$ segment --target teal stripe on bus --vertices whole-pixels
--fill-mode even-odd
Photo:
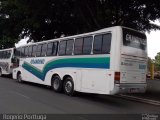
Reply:
[[[56,68],[63,68],[67,67],[80,68],[90,68],[97,69],[95,68],[102,69],[109,69],[110,67],[110,57],[96,57],[92,58],[64,58],[53,60],[52,60],[48,62],[44,65],[43,70],[41,70],[37,68],[31,64],[26,62],[23,63],[22,67],[29,72],[35,76],[39,78],[39,79],[44,81],[46,75],[48,71],[49,71]]]

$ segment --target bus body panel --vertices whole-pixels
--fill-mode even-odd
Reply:
[[[92,93],[98,93],[100,92],[104,94],[107,90],[109,93],[109,89],[108,89],[110,85],[108,81],[107,80],[107,70],[103,68],[94,68],[95,64],[93,61],[93,63],[90,61],[85,61],[88,60],[100,60],[105,62],[102,64],[111,64],[106,61],[106,62],[104,61],[110,58],[110,56],[108,55],[95,55],[86,55],[84,56],[75,56],[69,57],[65,56],[57,57],[53,57],[43,58],[45,57],[31,58],[21,59],[20,62],[21,69],[13,69],[15,70],[13,78],[17,80],[17,76],[15,74],[19,71],[20,71],[22,75],[22,79],[25,81],[33,82],[35,83],[42,84],[46,85],[51,86],[51,81],[52,77],[54,74],[58,74],[62,80],[65,75],[69,75],[73,78],[75,86],[75,88],[74,88],[76,91]],[[54,63],[59,62],[63,62],[64,65],[65,61],[72,60],[72,63],[76,63],[75,62],[80,59],[80,60],[84,60],[80,62],[89,63],[90,63],[88,67],[87,64],[85,68],[85,66],[81,67],[79,64],[78,67],[74,66],[70,67],[66,64],[65,67],[61,67],[59,68],[55,65],[57,68],[54,68],[54,64]],[[53,69],[51,68],[45,73],[44,69],[45,70],[46,70],[48,66],[46,65],[51,64],[52,64]],[[38,60],[42,60],[45,59],[44,63],[42,64],[37,64],[36,61]]]

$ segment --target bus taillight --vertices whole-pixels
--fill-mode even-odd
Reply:
[[[120,82],[120,72],[115,72],[114,79],[116,84],[119,84]]]

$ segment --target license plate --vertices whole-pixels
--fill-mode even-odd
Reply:
[[[129,93],[138,93],[139,92],[139,88],[130,88],[129,91]]]

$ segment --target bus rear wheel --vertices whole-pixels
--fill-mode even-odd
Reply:
[[[56,92],[61,92],[62,90],[62,81],[58,75],[54,76],[53,76],[51,85],[53,90]]]
[[[66,94],[70,96],[73,96],[75,92],[74,91],[74,86],[73,79],[70,77],[68,77],[64,80],[63,89],[65,93]]]

